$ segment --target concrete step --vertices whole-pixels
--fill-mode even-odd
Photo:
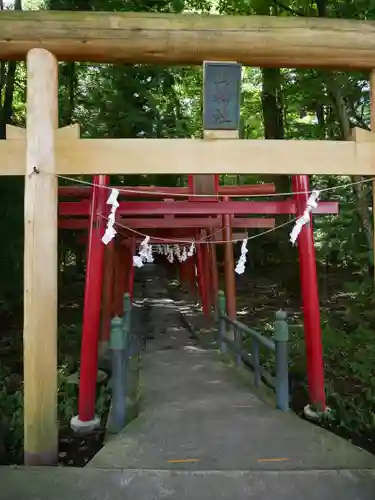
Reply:
[[[1,500],[136,500],[242,500],[246,499],[263,500],[288,500],[300,498],[307,500],[331,500],[335,498],[342,500],[375,500],[375,472],[363,470],[353,471],[346,470],[304,471],[205,471],[131,470],[100,470],[92,468],[77,469],[69,468],[16,468],[0,467]]]

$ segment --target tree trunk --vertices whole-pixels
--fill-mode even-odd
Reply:
[[[370,253],[369,258],[369,272],[372,277],[373,274],[373,267],[374,265],[372,257],[373,247],[373,228],[369,210],[368,199],[367,200],[368,189],[365,184],[355,184],[353,187],[353,192],[357,201],[357,208],[366,237]],[[327,87],[330,92],[337,114],[340,126],[342,137],[346,140],[350,140],[351,128],[346,106],[341,91],[341,87],[333,75],[329,75],[326,80]],[[352,176],[352,182],[360,182],[364,178],[361,176]]]
[[[369,247],[370,252],[369,265],[369,270],[370,276],[373,276],[373,269],[374,265],[373,258],[373,230],[367,198],[367,186],[363,184],[355,184],[353,187],[353,191],[356,197],[357,203],[357,209],[365,232]],[[342,137],[346,140],[350,140],[351,129],[349,117],[341,89],[334,74],[329,74],[325,79],[326,86],[331,95],[333,103],[336,109],[340,125]],[[317,0],[316,2],[318,14],[318,17],[327,18],[327,0]],[[361,181],[364,178],[360,176],[352,176],[353,183]]]
[[[281,73],[279,68],[263,68],[262,71],[263,82],[262,89],[262,105],[264,125],[264,131],[265,139],[284,139],[284,129],[282,105],[281,90]]]
[[[8,63],[8,68],[6,76],[6,82],[4,90],[4,98],[2,111],[1,122],[1,129],[0,133],[5,137],[5,128],[6,124],[10,122],[13,112],[13,98],[14,90],[15,76],[17,64],[14,60]]]
[[[279,68],[262,68],[262,95],[261,99],[262,103],[263,120],[264,126],[264,135],[265,139],[281,140],[284,139],[284,131],[283,108],[281,84],[281,72]],[[274,180],[278,191],[283,192],[289,192],[290,181],[288,176],[282,175],[276,177]]]
[[[5,138],[5,134],[6,124],[10,122],[13,112],[13,100],[15,76],[17,65],[17,61],[12,61],[7,64],[7,71],[5,62],[1,62],[0,69],[0,98],[3,94],[3,100],[0,99],[0,138]],[[21,0],[15,0],[14,9],[17,10],[22,10]],[[3,0],[0,0],[0,10],[3,10]],[[2,108],[1,106],[1,102],[3,102]]]

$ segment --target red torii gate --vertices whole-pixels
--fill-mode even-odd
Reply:
[[[198,243],[206,237],[215,239],[215,229],[228,228],[221,231],[220,241],[230,248],[232,259],[225,259],[226,292],[228,313],[232,318],[236,316],[235,280],[227,277],[234,274],[231,228],[272,228],[275,224],[274,219],[262,217],[255,218],[239,217],[251,214],[258,215],[302,214],[305,208],[302,194],[285,200],[257,201],[229,201],[230,196],[268,195],[276,192],[273,184],[238,186],[217,186],[217,195],[213,197],[203,196],[198,197],[192,196],[192,183],[189,175],[189,187],[165,187],[143,186],[138,187],[116,186],[122,196],[133,198],[168,198],[162,201],[120,201],[117,211],[120,238],[126,229],[145,230],[155,244],[177,240],[185,243],[188,239],[198,241],[195,257],[179,264],[180,278],[195,288],[196,277],[204,314],[208,315],[215,304],[218,287],[218,282],[215,245]],[[127,291],[132,295],[133,291],[134,269],[132,260],[137,243],[144,239],[134,233],[121,242],[125,247],[123,254],[120,245],[112,243],[105,249],[101,241],[107,217],[108,176],[94,176],[94,186],[63,186],[59,188],[60,198],[84,198],[79,201],[59,201],[59,228],[82,230],[88,229],[88,245],[82,340],[79,409],[79,420],[92,420],[94,416],[99,332],[103,341],[108,339],[111,314],[121,314],[123,293]],[[304,228],[299,239],[302,295],[304,300],[306,339],[320,324],[319,313],[313,321],[313,313],[320,304],[314,300],[311,284],[311,268],[315,269],[315,257],[311,228]],[[319,214],[338,213],[338,202],[321,202],[312,213]],[[318,353],[310,350],[310,367],[316,365]],[[308,191],[303,183],[294,181],[294,191]],[[308,252],[301,251],[304,232]],[[103,296],[102,319],[100,315],[100,303]],[[233,237],[244,238],[246,234],[241,233]],[[185,197],[190,200],[177,201]],[[310,229],[311,235],[306,238]]]
[[[128,210],[121,201],[117,213],[133,214],[135,205],[135,215],[140,210],[149,218],[119,218],[118,223],[129,228],[148,229],[148,235],[157,237],[156,242],[160,240],[160,235],[154,233],[151,229],[159,228],[168,228],[173,231],[168,237],[164,234],[166,238],[174,239],[178,238],[182,240],[188,238],[192,240],[197,238],[197,233],[204,228],[212,230],[223,227],[220,216],[207,218],[201,217],[174,217],[173,213],[177,211],[175,203],[168,199],[168,210],[164,212],[165,202],[157,205],[162,208],[163,217],[150,217],[150,209],[152,202],[139,202],[133,203],[133,210]],[[59,211],[59,227],[67,229],[88,229],[91,223],[88,217],[92,204],[88,199],[78,202],[60,202]],[[220,193],[236,195],[266,194],[273,193],[275,189],[273,184],[241,186],[225,186],[220,189]],[[128,189],[132,197],[140,196],[140,192],[150,192],[152,197],[161,197],[167,193],[176,196],[185,192],[186,196],[190,196],[186,188],[176,188],[173,194],[174,188],[166,188],[162,187],[156,188],[141,187],[131,188],[118,186],[123,190],[122,195],[128,195]],[[248,228],[273,228],[275,223],[274,219],[264,218],[238,218],[231,216],[231,227]],[[66,187],[59,187],[59,195],[63,197],[77,197],[81,195],[87,197],[92,189],[91,187]],[[190,201],[180,206],[179,212],[190,213]],[[209,310],[202,292],[203,307],[207,315]],[[236,237],[241,238],[245,237],[245,233],[241,233]],[[214,237],[219,231],[213,231]],[[211,212],[214,207],[210,204]],[[206,288],[203,283],[202,291]],[[202,202],[198,202],[201,207]]]
[[[89,228],[82,339],[79,403],[79,417],[83,422],[94,419],[97,362],[100,321],[100,303],[102,296],[102,284],[104,280],[102,324],[103,340],[106,341],[108,336],[111,313],[121,314],[123,291],[133,292],[134,271],[132,257],[135,252],[135,238],[131,239],[131,247],[127,246],[123,260],[119,248],[114,249],[112,243],[106,250],[105,273],[103,273],[104,248],[101,239],[106,221],[107,210],[106,205],[107,189],[98,187],[99,185],[108,186],[108,176],[94,176],[94,187],[59,187],[59,196],[68,197],[91,196],[91,200],[86,199],[79,202],[59,202],[59,227],[69,229]],[[214,304],[218,286],[216,259],[213,251],[209,252],[198,245],[195,259],[189,259],[183,269],[191,284],[195,278],[195,265],[197,268],[198,286],[205,314],[209,315],[210,305]],[[221,220],[217,217],[211,221],[206,218],[184,219],[184,224],[194,230],[187,235],[187,227],[179,239],[188,238],[195,239],[201,227],[217,227]],[[168,212],[162,212],[163,218],[152,219],[154,229],[164,219],[164,226],[171,228],[181,228],[181,218],[176,220],[170,217],[174,212],[174,203],[169,200],[161,203],[162,207],[169,207]],[[244,186],[240,190],[230,187],[222,191],[226,194],[247,193],[245,194],[274,192],[274,185]],[[274,220],[261,219],[245,219],[239,222],[240,227],[273,227]],[[152,197],[160,197],[154,190],[140,187],[129,190],[131,195],[140,196],[136,191],[150,191]],[[140,209],[144,211],[144,216],[154,213],[147,207],[150,202],[135,202],[136,206],[141,203]],[[150,225],[141,220],[133,219],[127,227],[141,227]],[[117,213],[132,214],[121,201]],[[189,206],[184,205],[183,213],[190,214]],[[214,289],[210,295],[208,291],[209,283],[213,284]],[[114,296],[112,280],[107,277],[115,275]],[[168,192],[167,188],[156,188],[161,192]],[[176,192],[189,194],[187,190],[182,191],[177,188]],[[114,308],[109,307],[113,297]],[[83,215],[83,219],[71,218]],[[129,188],[118,186],[124,190]],[[173,195],[173,188],[169,192]],[[176,233],[170,237],[177,237]],[[161,242],[159,237],[156,241]]]

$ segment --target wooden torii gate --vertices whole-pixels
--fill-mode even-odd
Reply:
[[[375,25],[368,21],[258,17],[173,15],[91,12],[0,12],[0,60],[27,59],[27,105],[26,138],[20,136],[0,141],[0,175],[22,175],[25,179],[24,319],[24,392],[25,462],[29,464],[52,464],[57,460],[57,270],[58,184],[56,175],[131,174],[158,174],[175,173],[176,165],[180,174],[203,174],[242,173],[307,175],[312,174],[362,175],[375,176],[375,137],[371,132],[355,131],[352,141],[289,141],[221,139],[206,140],[190,139],[80,139],[73,134],[58,130],[58,59],[108,62],[200,64],[205,60],[232,61],[254,66],[313,67],[371,70],[375,67]],[[306,189],[308,177],[301,177],[295,187]]]

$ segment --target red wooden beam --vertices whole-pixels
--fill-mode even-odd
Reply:
[[[209,219],[207,218],[173,218],[171,221],[164,218],[145,219],[137,218],[121,218],[118,222],[122,225],[134,229],[145,229],[184,228],[220,228],[222,223],[219,217]],[[275,219],[271,218],[245,218],[232,217],[232,227],[237,228],[271,228],[275,226]],[[59,218],[59,229],[83,230],[88,228],[89,223],[87,218]]]
[[[146,196],[150,197],[161,198],[167,195],[184,195],[189,196],[189,187],[136,186],[112,186],[116,189],[120,190],[127,190],[126,193],[120,191],[120,196],[135,197],[139,197]],[[222,186],[219,187],[219,194],[228,196],[233,195],[240,195],[263,194],[265,195],[275,193],[275,185],[272,183],[263,183],[265,184]],[[79,186],[59,186],[59,197],[66,197],[89,198],[92,190],[92,186]],[[141,191],[148,194],[139,194],[139,191]],[[159,192],[166,193],[162,195],[158,194]]]
[[[216,201],[210,202],[202,201],[198,202],[182,201],[174,201],[164,202],[160,201],[144,202],[140,201],[134,202],[120,202],[120,206],[117,210],[117,214],[122,215],[140,216],[191,215],[216,215],[235,214],[240,215],[257,214],[261,215],[290,214],[296,214],[296,203],[294,199],[286,199],[288,200],[270,201]],[[59,202],[59,216],[88,216],[90,211],[90,204],[89,200],[85,200],[78,202]],[[338,202],[328,202],[319,202],[317,209],[313,209],[313,214],[337,214],[339,207]]]

